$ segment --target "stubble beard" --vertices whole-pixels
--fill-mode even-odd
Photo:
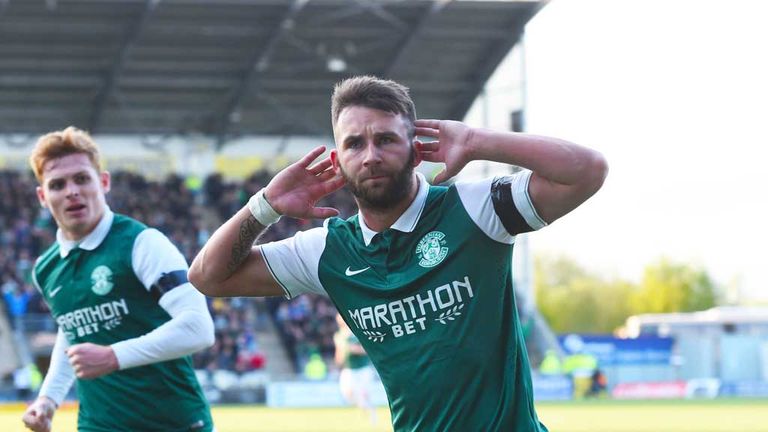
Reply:
[[[409,158],[401,169],[391,176],[393,180],[389,185],[382,190],[366,186],[351,178],[344,169],[340,167],[340,171],[346,182],[347,187],[353,195],[358,201],[359,206],[375,210],[385,210],[393,208],[403,200],[409,196],[413,187],[412,178],[414,170],[413,163],[414,155],[411,151]]]

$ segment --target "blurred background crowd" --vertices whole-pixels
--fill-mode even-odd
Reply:
[[[310,358],[317,354],[332,368],[333,334],[337,329],[334,307],[326,297],[304,295],[292,301],[279,297],[265,299],[243,298],[208,298],[208,306],[215,323],[216,341],[212,348],[193,355],[195,369],[211,371],[227,370],[239,373],[262,369],[267,360],[258,339],[258,330],[266,325],[275,326],[290,360],[293,371],[301,373]],[[123,171],[112,174],[112,188],[106,199],[113,211],[131,216],[165,233],[190,263],[215,229],[245,204],[251,195],[267,184],[272,176],[266,172],[255,173],[243,182],[229,182],[217,173],[202,180],[171,175],[160,181],[150,180],[139,174]],[[38,204],[35,194],[36,181],[31,174],[14,171],[0,171],[0,276],[3,304],[14,327],[25,326],[27,331],[56,331],[44,300],[32,283],[31,272],[35,258],[54,242],[56,226],[49,212]],[[317,226],[323,221],[284,218],[258,239],[261,243],[287,238],[297,231]],[[325,199],[322,205],[336,207],[346,219],[357,211],[354,201],[346,190],[341,190]]]

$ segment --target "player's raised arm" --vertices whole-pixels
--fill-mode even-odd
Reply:
[[[325,158],[313,165],[313,161],[325,151],[325,147],[317,147],[300,160],[278,173],[267,186],[252,197],[248,204],[222,225],[212,236],[190,265],[189,278],[193,285],[204,294],[212,296],[263,296],[280,295],[284,292],[271,276],[258,248],[253,248],[253,243],[269,224],[276,222],[282,215],[297,218],[326,218],[339,214],[336,209],[315,206],[320,199],[344,186],[344,179],[334,173],[329,158]]]
[[[446,167],[435,179],[435,183],[440,183],[455,175],[471,160],[487,160],[517,165],[532,170],[528,191],[536,211],[547,223],[551,223],[577,207],[600,189],[607,174],[608,166],[602,154],[596,151],[561,139],[527,134],[495,131],[470,127],[460,122],[443,120],[416,120],[416,135],[437,138],[432,142],[417,142],[417,149],[421,152],[423,160],[446,163]]]

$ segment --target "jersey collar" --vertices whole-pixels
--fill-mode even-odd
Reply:
[[[71,251],[78,247],[85,250],[93,250],[100,245],[108,233],[111,227],[114,218],[114,214],[108,206],[106,206],[104,214],[94,230],[80,241],[67,240],[59,228],[56,233],[56,238],[60,248],[60,256],[65,259]]]
[[[429,190],[429,184],[422,173],[416,172],[418,183],[418,191],[416,196],[412,203],[390,228],[403,232],[412,232],[414,229],[424,208]],[[378,232],[371,230],[365,223],[363,218],[358,212],[358,220],[366,247],[370,244],[373,238]]]

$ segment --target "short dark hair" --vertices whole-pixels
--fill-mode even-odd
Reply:
[[[416,117],[415,107],[407,87],[394,81],[382,79],[367,75],[348,78],[336,84],[332,98],[332,119],[334,130],[340,114],[344,108],[351,106],[361,106],[402,115],[407,119],[409,138],[414,138],[414,124]]]

